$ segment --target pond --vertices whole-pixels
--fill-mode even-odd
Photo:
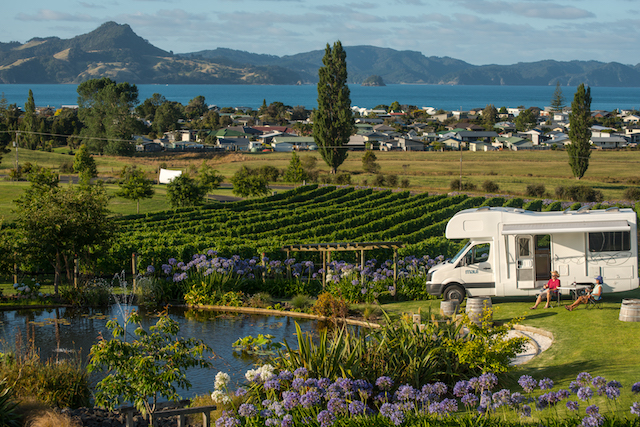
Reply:
[[[168,310],[171,317],[180,323],[180,336],[200,338],[213,349],[214,354],[208,354],[213,365],[212,369],[193,368],[188,371],[188,376],[193,386],[188,391],[182,390],[178,393],[184,398],[190,398],[213,391],[214,377],[218,371],[225,371],[231,376],[233,385],[240,385],[244,380],[244,373],[256,363],[256,359],[244,357],[233,350],[232,343],[238,339],[250,335],[255,337],[259,334],[275,335],[274,342],[282,342],[284,338],[291,344],[295,343],[295,321],[299,324],[303,332],[314,332],[318,326],[318,321],[281,317],[223,313],[205,310],[188,310],[184,308],[173,307]],[[0,352],[13,349],[17,340],[23,344],[31,341],[38,351],[42,360],[74,357],[78,354],[85,364],[91,347],[101,335],[108,339],[112,336],[106,326],[108,320],[115,318],[121,321],[122,311],[120,306],[116,305],[104,309],[53,308],[0,311]],[[141,307],[142,322],[145,329],[156,323],[156,312],[148,312]],[[90,378],[93,386],[101,378],[95,375]],[[127,336],[133,336],[134,327],[128,327]]]

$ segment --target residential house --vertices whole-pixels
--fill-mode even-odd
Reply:
[[[462,143],[463,142],[459,139],[453,137],[449,137],[439,141],[443,146],[450,150],[459,151],[461,147]]]
[[[460,131],[456,133],[456,138],[464,142],[479,141],[490,142],[492,138],[495,138],[499,136],[495,131]]]
[[[513,137],[499,137],[495,139],[502,143],[503,147],[515,151],[533,148],[534,145],[532,141],[528,139],[515,136]]]
[[[139,152],[158,152],[163,150],[163,146],[160,142],[150,141],[145,141],[137,144],[136,145],[136,151]]]
[[[396,141],[398,141],[397,146],[400,150],[407,151],[425,151],[426,148],[424,142],[419,140],[401,137]]]
[[[635,144],[640,143],[640,127],[627,127],[625,130],[625,136],[628,140],[630,143],[634,143]]]
[[[218,138],[216,144],[216,148],[226,151],[249,151],[251,142],[248,138],[241,138],[235,137],[233,138]],[[256,147],[253,144],[251,148]]]
[[[612,135],[605,137],[591,137],[590,142],[593,146],[602,149],[613,149],[626,147],[628,143],[627,139],[625,137],[618,135]]]
[[[491,144],[486,142],[469,142],[468,145],[469,151],[474,151],[472,152],[481,151],[496,151],[494,150],[498,149]]]
[[[354,134],[356,135],[350,135],[349,141],[346,145],[347,149],[353,151],[364,151],[366,147],[366,143],[364,139],[363,135]]]

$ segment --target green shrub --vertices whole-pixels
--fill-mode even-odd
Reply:
[[[544,184],[530,184],[526,186],[525,192],[526,196],[531,197],[544,197],[546,190]]]
[[[640,187],[628,187],[624,192],[623,197],[624,199],[634,201],[640,200]]]
[[[405,178],[403,178],[400,182],[400,187],[403,188],[408,188],[410,187],[410,183],[409,179]]]
[[[602,192],[591,187],[582,185],[574,185],[572,186],[559,186],[555,188],[555,193],[557,198],[562,199],[580,202],[599,202],[603,201],[604,197]]]
[[[544,201],[537,199],[539,200],[533,200],[525,204],[523,208],[526,210],[539,212],[542,210],[543,202]]]
[[[513,199],[508,199],[504,204],[503,206],[505,207],[522,208],[524,204],[524,200],[521,198],[511,198]]]
[[[375,186],[380,187],[385,186],[385,182],[386,183],[384,175],[380,173],[379,173],[375,175],[375,176],[372,183]]]
[[[492,193],[499,192],[499,185],[493,181],[489,180],[485,180],[482,184],[482,188],[484,191],[488,193]]]
[[[462,182],[462,186],[460,179],[455,179],[450,182],[450,189],[453,191],[473,191],[476,189],[476,185],[470,182]]]
[[[388,187],[397,187],[398,183],[398,179],[397,175],[390,174],[386,176],[385,180]]]
[[[341,173],[336,176],[336,184],[343,185],[350,185],[351,183],[351,175],[348,173]]]
[[[557,201],[555,201],[551,203],[544,208],[545,211],[559,211],[563,210],[561,202]]]

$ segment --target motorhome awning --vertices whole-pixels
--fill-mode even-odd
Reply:
[[[502,235],[529,234],[534,235],[543,234],[566,233],[604,232],[625,231],[630,231],[630,224],[625,220],[617,220],[613,221],[594,221],[572,222],[540,223],[514,224],[503,224]]]

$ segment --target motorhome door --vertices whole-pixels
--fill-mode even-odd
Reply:
[[[516,260],[517,272],[516,270],[517,285],[518,289],[535,288],[535,261],[533,243],[533,236],[529,235],[516,235]]]

